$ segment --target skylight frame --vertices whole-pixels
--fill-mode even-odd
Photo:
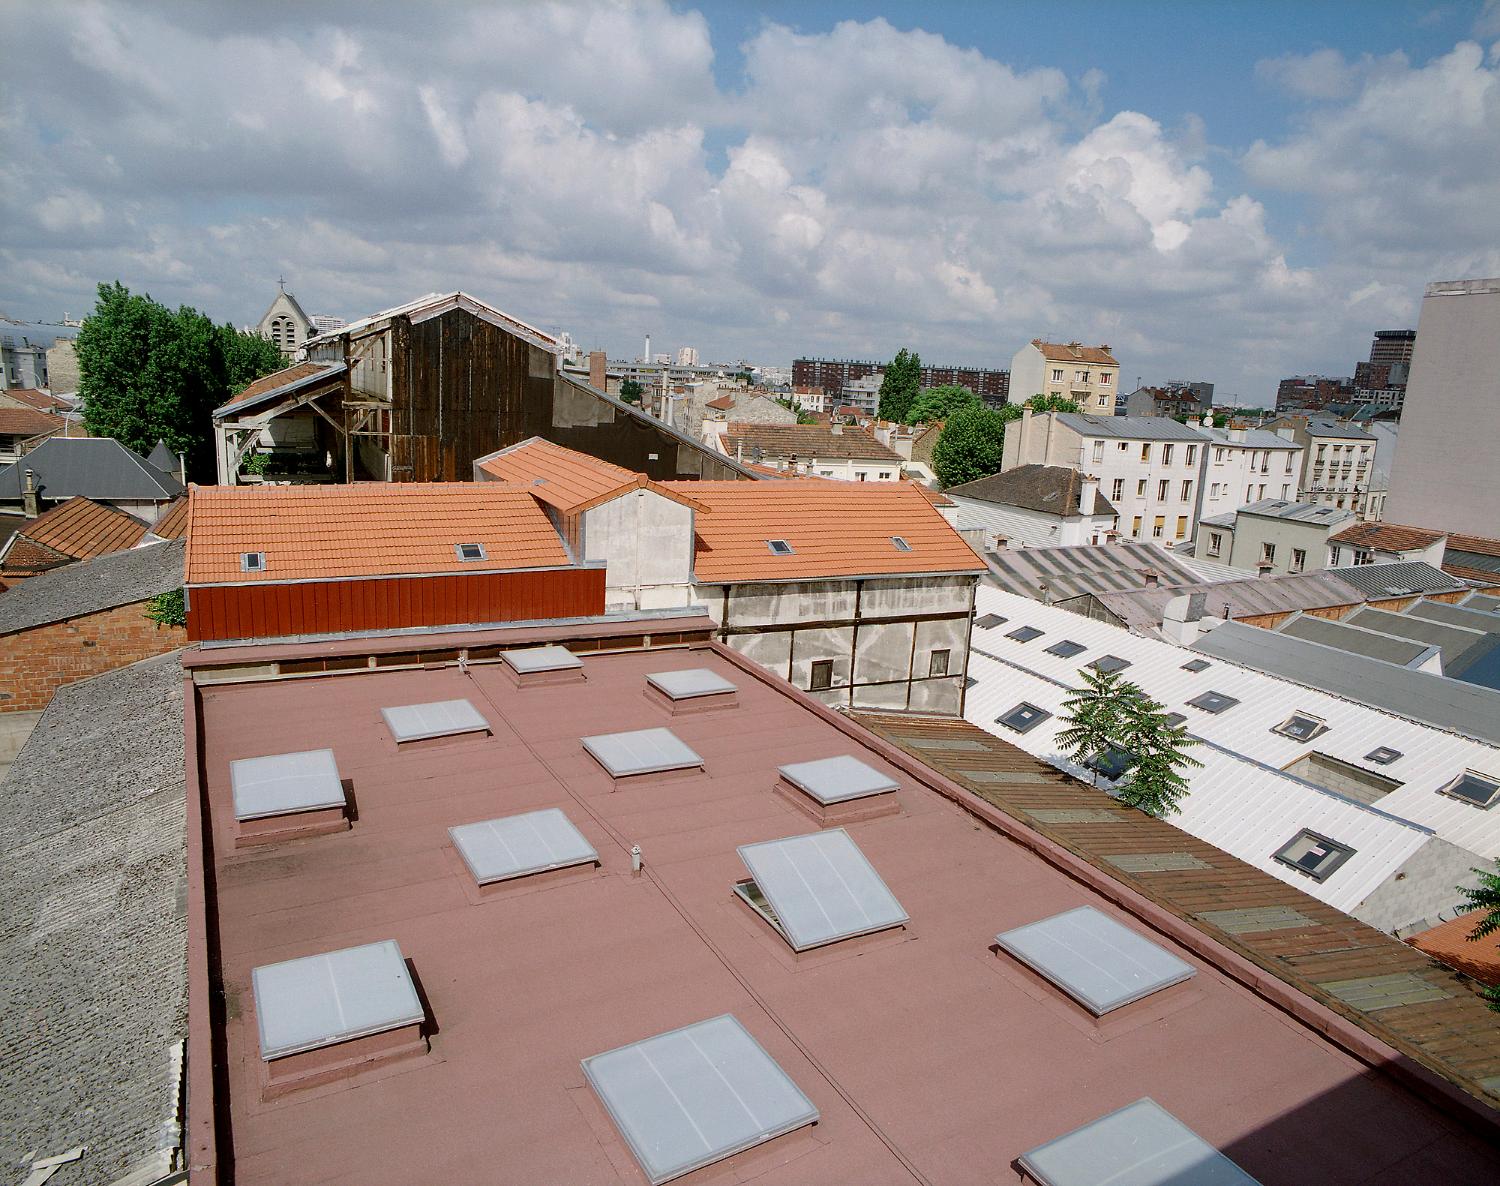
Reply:
[[[382,707],[381,715],[394,740],[399,744],[491,731],[492,727],[488,721],[466,697],[452,700]],[[426,716],[444,715],[449,719],[447,724],[424,723]],[[411,723],[406,723],[408,718],[415,718]]]
[[[1301,710],[1296,710],[1278,725],[1272,726],[1270,731],[1300,743],[1310,742],[1329,732],[1330,727],[1326,720]],[[1295,727],[1295,722],[1307,722],[1307,728],[1299,732]]]
[[[506,666],[519,675],[530,675],[581,670],[584,665],[582,658],[567,648],[556,644],[550,645],[506,649],[499,652],[499,657]]]
[[[1391,765],[1403,757],[1404,753],[1391,747],[1382,745],[1363,756],[1365,760],[1383,766]]]
[[[704,768],[705,760],[668,728],[660,727],[589,736],[579,739],[584,748],[607,773],[616,779]]]
[[[1137,762],[1136,757],[1120,746],[1112,743],[1092,756],[1083,764],[1089,769],[1111,782],[1116,782],[1128,774]]]
[[[1208,690],[1188,700],[1187,704],[1211,715],[1219,715],[1242,703],[1238,698],[1213,690]]]
[[[1125,670],[1132,665],[1132,661],[1111,654],[1107,654],[1091,662],[1088,666],[1102,674],[1110,674]]]
[[[468,563],[481,562],[488,559],[487,549],[483,543],[477,542],[469,543],[455,543],[454,548],[457,559],[461,562]],[[467,554],[472,550],[474,554]]]
[[[1023,701],[1007,712],[996,718],[995,722],[1019,733],[1026,733],[1051,717],[1052,713],[1032,703]],[[1018,722],[1010,719],[1022,713],[1023,719]]]
[[[1058,641],[1044,649],[1044,653],[1051,654],[1063,658],[1071,658],[1086,651],[1088,646],[1066,638]]]
[[[1021,625],[1006,634],[1005,637],[1022,644],[1027,643],[1045,635],[1045,631],[1029,625]]]
[[[237,759],[230,762],[232,802],[236,821],[244,822],[346,806],[347,800],[333,751],[327,748]],[[276,793],[274,784],[292,783],[304,789],[301,794],[284,786]],[[271,795],[256,790],[268,785],[274,786]]]
[[[903,536],[891,536],[890,540],[892,544],[898,551],[905,552],[913,552],[912,546]]]
[[[264,572],[266,568],[266,555],[264,551],[244,552],[240,554],[240,562],[241,572],[256,573]]]
[[[738,686],[710,668],[692,668],[650,673],[645,676],[648,685],[673,702],[710,698],[716,696],[732,696],[738,692]]]
[[[1010,618],[992,613],[987,613],[978,617],[974,621],[974,626],[981,629],[990,629],[1007,623]]]
[[[1325,882],[1357,853],[1356,849],[1309,829],[1300,830],[1278,850],[1272,854],[1273,859],[1321,883]],[[1315,846],[1323,846],[1328,850],[1314,867],[1304,864],[1301,858],[1289,855],[1293,849],[1305,842]]]
[[[1196,674],[1208,669],[1212,665],[1207,659],[1197,658],[1189,661],[1181,666],[1180,670]]]
[[[448,833],[455,850],[478,885],[484,886],[516,880],[537,874],[599,862],[599,853],[561,808],[554,807],[450,827]]]
[[[825,807],[899,790],[899,783],[852,755],[839,755],[834,757],[778,766],[778,775]],[[831,791],[825,789],[833,782],[844,783],[844,789]]]
[[[1500,778],[1471,769],[1467,769],[1439,789],[1437,793],[1481,810],[1488,810],[1500,801]],[[1459,793],[1459,789],[1468,784],[1476,784],[1489,789],[1489,794],[1482,802],[1475,797]]]
[[[768,539],[766,542],[768,549],[772,555],[783,556],[791,555],[795,554],[795,550],[791,544],[785,539]]]

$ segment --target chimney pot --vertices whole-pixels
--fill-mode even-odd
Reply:
[[[34,471],[28,467],[24,473],[23,502],[23,512],[26,518],[31,519],[37,518],[40,512],[39,507],[39,498],[36,488]]]

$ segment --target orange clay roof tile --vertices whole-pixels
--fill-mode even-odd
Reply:
[[[1362,522],[1349,526],[1329,537],[1331,542],[1395,552],[1425,548],[1444,538],[1444,532],[1379,522]]]
[[[149,530],[141,521],[112,507],[78,496],[61,503],[18,529],[25,538],[74,559],[85,559],[134,547]]]
[[[542,508],[525,488],[499,483],[360,483],[338,486],[195,487],[190,495],[187,571],[188,584],[251,583],[420,574],[498,571],[568,566],[572,561]],[[480,543],[486,550],[485,560],[460,561],[455,548],[459,543]],[[242,554],[263,551],[266,567],[260,572],[242,571]]]
[[[898,575],[946,572],[983,572],[986,565],[913,483],[855,483],[802,478],[776,482],[715,481],[665,484],[674,488],[688,487],[704,508],[695,518],[697,532],[695,574],[702,583],[821,579],[865,575]],[[794,549],[790,555],[772,555],[767,542],[773,539],[786,541]],[[911,550],[900,550],[891,537],[903,538]]]
[[[1111,366],[1118,364],[1107,346],[1088,346],[1045,342],[1039,339],[1033,339],[1031,344],[1037,348],[1047,360],[1075,363],[1080,362]]]
[[[538,500],[566,514],[577,513],[628,489],[648,488],[680,502],[692,505],[692,498],[685,492],[672,492],[651,481],[644,475],[535,436],[479,462],[481,472],[498,480],[523,486]]]
[[[170,504],[167,510],[150,529],[151,533],[162,539],[180,539],[187,533],[189,501],[186,495],[179,497]]]
[[[67,422],[61,417],[29,407],[16,407],[0,406],[0,434],[25,438],[63,431]]]

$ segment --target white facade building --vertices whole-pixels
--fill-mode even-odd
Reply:
[[[1289,429],[1284,435],[1259,429],[1233,428],[1214,428],[1205,422],[1198,429],[1211,443],[1203,449],[1197,513],[1199,519],[1231,513],[1244,506],[1269,499],[1295,501],[1300,479],[1302,446],[1295,441]]]

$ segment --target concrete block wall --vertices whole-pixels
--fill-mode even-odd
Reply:
[[[36,711],[45,707],[58,687],[185,646],[187,633],[180,627],[163,626],[144,616],[148,602],[142,601],[0,637],[0,713]]]

